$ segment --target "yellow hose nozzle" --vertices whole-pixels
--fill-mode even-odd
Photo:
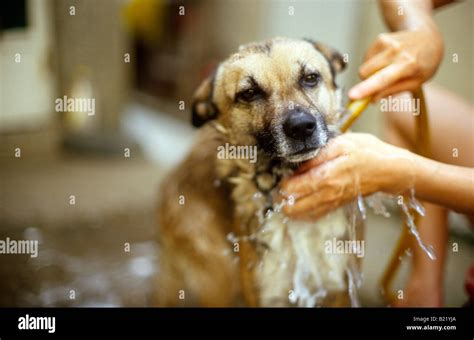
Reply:
[[[346,117],[343,121],[340,126],[340,131],[344,133],[345,132],[352,126],[355,121],[367,107],[370,103],[372,98],[371,97],[367,97],[367,98],[360,99],[352,101],[347,105],[347,112],[348,112]]]

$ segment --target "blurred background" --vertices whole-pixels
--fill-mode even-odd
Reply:
[[[375,1],[335,0],[330,1],[210,0],[167,1],[163,0],[18,0],[2,1],[0,42],[0,238],[39,240],[39,256],[35,259],[25,255],[0,255],[0,306],[147,306],[156,269],[155,262],[159,253],[154,241],[156,225],[155,209],[161,179],[186,153],[196,132],[190,125],[189,111],[192,93],[202,79],[223,59],[244,43],[279,36],[313,38],[331,45],[349,56],[349,67],[337,82],[346,88],[357,82],[357,69],[368,46],[385,29]],[[436,19],[445,38],[445,60],[433,81],[473,101],[473,1],[465,1],[439,10]],[[362,304],[366,306],[384,305],[376,286],[401,230],[400,216],[394,210],[390,219],[371,214],[368,218],[363,286],[361,290]],[[465,273],[474,256],[474,240],[461,217],[452,215],[449,248],[454,241],[459,244],[459,252],[448,251],[446,271],[446,306],[460,306],[467,301],[463,286]],[[95,115],[79,112],[56,112],[55,100],[65,96],[72,98],[95,98]],[[371,107],[357,124],[356,129],[381,135],[382,118],[376,107]],[[396,285],[402,288],[409,266],[408,260],[402,266]],[[452,62],[453,53],[460,57],[457,63]]]

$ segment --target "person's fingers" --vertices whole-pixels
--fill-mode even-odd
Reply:
[[[367,97],[381,91],[394,83],[400,79],[404,78],[412,74],[412,68],[408,63],[404,62],[402,63],[398,63],[392,64],[379,71],[370,77],[353,87],[349,92],[349,96],[353,99],[359,99]]]
[[[377,102],[381,99],[391,95],[406,91],[413,91],[420,87],[420,83],[418,79],[415,79],[411,78],[413,79],[408,79],[402,80],[383,90],[375,95],[373,99],[373,102]]]
[[[316,211],[317,207],[323,205],[319,202],[317,194],[313,194],[306,197],[299,199],[292,205],[288,205],[284,206],[283,210],[286,215],[292,217],[299,216],[300,219],[305,217],[312,218],[317,217],[313,215],[317,212]]]
[[[327,176],[337,177],[339,174],[341,166],[344,168],[344,162],[348,158],[345,155],[341,155],[314,168],[313,168],[306,172],[292,177],[283,182],[281,188],[286,195],[293,195],[297,200],[316,192],[320,192],[326,185]]]
[[[354,184],[352,180],[346,176],[345,180],[335,183],[329,178],[326,180],[323,179],[320,186],[320,190],[313,192],[312,194],[297,200],[293,205],[284,207],[284,211],[288,216],[302,218],[316,219],[345,204],[356,197],[357,193],[354,189]],[[341,176],[336,171],[336,175],[331,172],[331,176]]]
[[[383,34],[382,33],[368,49],[364,57],[365,59],[363,60],[368,60],[372,58],[374,55],[378,54],[385,49],[386,49],[386,41]]]
[[[281,185],[281,190],[287,195],[291,195],[298,200],[299,199],[319,190],[319,187],[321,179],[321,172],[322,174],[321,168],[324,168],[326,163],[318,167],[310,170],[302,174],[296,175],[284,180]]]
[[[329,141],[329,143],[319,151],[318,155],[314,158],[305,162],[296,170],[295,175],[303,173],[310,169],[320,165],[323,163],[333,159],[339,156],[345,152],[344,142],[340,142],[346,137],[341,135]]]
[[[314,194],[306,197],[298,201],[295,205],[284,208],[285,214],[296,219],[314,220],[319,218],[332,211],[340,206],[340,202],[334,200],[328,201],[322,201],[318,198],[322,196],[318,193]]]
[[[359,69],[359,75],[361,79],[366,79],[370,76],[376,72],[389,65],[392,61],[391,56],[393,55],[393,51],[390,49],[386,49],[375,55],[362,64]]]

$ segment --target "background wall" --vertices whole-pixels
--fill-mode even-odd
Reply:
[[[0,131],[16,131],[24,129],[36,129],[47,126],[53,120],[53,105],[56,87],[55,70],[53,59],[53,48],[52,1],[48,0],[42,1],[29,0],[27,4],[27,29],[12,29],[2,33],[0,37]],[[15,59],[18,52],[22,61],[17,63]]]

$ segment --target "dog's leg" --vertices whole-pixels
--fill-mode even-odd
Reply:
[[[257,289],[255,284],[254,271],[256,265],[258,260],[256,252],[254,246],[251,242],[247,240],[240,241],[240,249],[239,253],[240,259],[240,278],[243,296],[246,306],[251,307],[256,307],[259,305]]]
[[[236,304],[239,291],[237,255],[232,250],[231,245],[226,238],[227,234],[231,231],[232,225],[228,225],[232,219],[232,208],[228,206],[228,201],[222,188],[215,188],[209,175],[202,179],[190,180],[178,171],[173,174],[174,180],[165,181],[162,187],[162,197],[158,212],[159,218],[158,236],[160,241],[159,256],[160,267],[158,271],[156,304],[163,306],[230,306]],[[194,166],[193,176],[199,175],[199,167]],[[182,169],[188,170],[192,165],[185,164]],[[183,177],[187,180],[179,180]]]
[[[219,222],[204,204],[196,207],[186,207],[186,214],[172,216],[174,221],[166,220],[171,217],[169,209],[165,220],[161,217],[160,240],[161,246],[159,254],[160,267],[158,274],[157,297],[157,304],[167,306],[230,306],[235,304],[238,288],[237,271],[235,257],[226,238],[226,234],[220,229]]]

